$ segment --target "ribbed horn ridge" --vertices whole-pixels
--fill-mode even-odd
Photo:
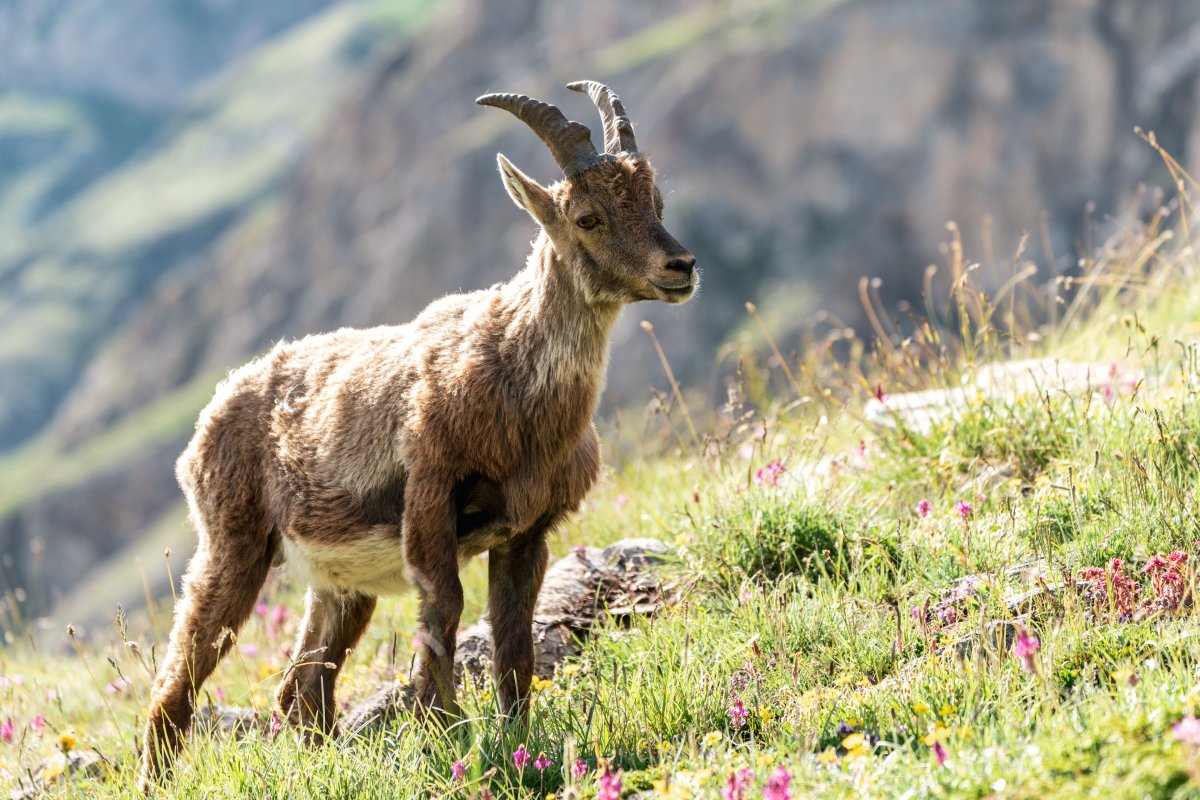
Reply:
[[[605,151],[614,155],[624,152],[637,153],[637,148],[632,124],[617,94],[607,86],[595,81],[585,80],[568,84],[568,88],[575,91],[587,93],[600,111],[604,126],[604,135]]]
[[[531,128],[545,143],[556,162],[567,176],[575,175],[594,162],[598,154],[590,138],[591,132],[585,125],[567,119],[557,107],[520,94],[506,93],[481,95],[475,102],[480,105],[496,107],[510,112]]]

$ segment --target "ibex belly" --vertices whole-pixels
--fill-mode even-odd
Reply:
[[[401,593],[411,585],[407,579],[401,525],[403,511],[401,480],[390,492],[378,491],[361,507],[368,512],[358,519],[345,519],[343,529],[347,535],[335,539],[310,535],[314,526],[294,525],[283,539],[284,556],[293,575],[299,580],[317,588],[375,595]],[[453,505],[460,562],[494,547],[510,537],[512,532],[503,515],[503,497],[497,482],[474,473],[458,484],[450,501]],[[329,530],[328,520],[323,520],[322,529]]]
[[[409,586],[399,526],[375,526],[357,536],[336,543],[315,541],[284,535],[283,550],[292,575],[299,581],[319,589],[375,595],[397,594],[406,590]]]

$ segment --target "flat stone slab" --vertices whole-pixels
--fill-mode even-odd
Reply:
[[[1021,396],[1040,395],[1046,392],[1079,395],[1108,388],[1113,391],[1124,390],[1144,377],[1143,373],[1117,372],[1112,364],[1080,363],[1055,359],[1028,359],[984,365],[976,369],[961,387],[905,392],[869,400],[864,409],[864,418],[869,423],[884,427],[894,428],[900,425],[925,433],[941,421],[958,415],[981,395],[990,399],[1012,400]]]

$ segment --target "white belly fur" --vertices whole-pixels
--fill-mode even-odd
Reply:
[[[282,537],[285,559],[293,576],[299,581],[319,590],[360,593],[370,595],[398,594],[410,588],[403,551],[403,541],[394,528],[381,526],[372,529],[364,536],[334,545],[300,541],[286,535]]]

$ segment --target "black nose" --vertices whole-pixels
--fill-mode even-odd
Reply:
[[[686,256],[674,258],[665,265],[665,269],[681,272],[689,276],[694,272],[696,262],[696,258],[690,254]]]

